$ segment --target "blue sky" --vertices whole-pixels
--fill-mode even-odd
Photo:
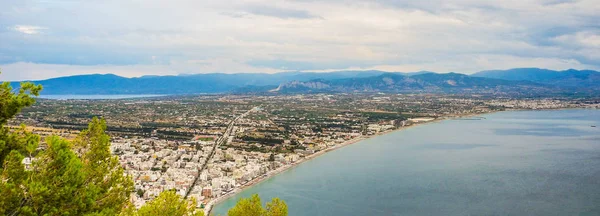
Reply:
[[[355,70],[417,71],[421,70],[470,73],[490,69],[505,69],[517,67],[537,67],[561,70],[569,68],[598,70],[600,65],[600,5],[597,0],[508,0],[502,1],[468,0],[449,1],[445,0],[412,1],[379,0],[371,1],[349,0],[291,0],[213,1],[191,0],[164,1],[148,0],[0,0],[0,58],[1,80],[18,80],[41,79],[78,74],[111,73],[129,77],[148,75],[164,75],[218,72],[228,73],[249,72],[262,72],[269,73],[292,70],[329,71],[350,69]]]

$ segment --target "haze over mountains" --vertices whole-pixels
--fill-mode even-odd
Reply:
[[[187,94],[210,93],[264,93],[268,92],[275,93],[345,92],[392,92],[415,93],[419,92],[438,93],[450,93],[537,94],[559,93],[564,94],[598,94],[600,90],[600,72],[588,70],[575,70],[557,71],[534,68],[519,68],[507,70],[484,71],[471,75],[452,73],[443,74],[428,72],[405,73],[377,71],[342,71],[325,73],[305,72],[285,72],[272,74],[258,73],[224,74],[219,73],[171,76],[147,76],[136,78],[127,78],[114,75],[85,75],[55,78],[33,82],[44,85],[44,94]]]

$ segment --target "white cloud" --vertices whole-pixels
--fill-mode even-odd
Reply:
[[[126,66],[104,65],[88,66],[72,65],[40,64],[25,62],[18,62],[15,63],[0,65],[1,72],[0,76],[0,80],[7,81],[37,80],[41,80],[55,77],[66,76],[77,74],[107,74],[109,73],[127,77],[134,77],[146,75],[172,75],[176,73],[165,67],[146,65],[132,65]]]
[[[200,71],[204,73],[211,73],[215,72],[228,73],[273,73],[286,71],[286,68],[276,68],[256,67],[229,59],[211,59],[207,60],[188,60],[184,62],[174,61],[167,65],[128,65],[124,66],[112,65],[95,65],[91,66],[71,65],[41,64],[22,62],[0,65],[1,72],[0,80],[7,81],[40,80],[77,74],[114,74],[126,77],[138,77],[146,75],[168,75],[189,74]],[[584,64],[574,59],[517,57],[508,55],[483,55],[477,56],[466,55],[454,57],[450,59],[437,60],[434,62],[412,63],[384,64],[361,67],[341,67],[326,69],[306,70],[313,72],[327,72],[343,70],[379,70],[393,72],[411,72],[422,71],[449,72],[459,72],[469,74],[477,72],[483,69],[505,69],[531,67],[535,67],[559,70],[574,69],[587,69],[600,70],[599,66]]]
[[[167,65],[87,65],[89,66],[79,65],[49,64],[41,64],[26,62],[22,62],[0,65],[0,80],[7,81],[40,80],[57,77],[74,75],[75,74],[113,74],[125,77],[138,77],[146,75],[168,75],[189,74],[198,71],[202,71],[206,73],[212,73],[216,72],[225,73],[239,73],[262,72],[271,73],[281,71],[276,69],[255,67],[251,66],[228,59],[212,59],[208,60],[191,60],[184,62],[180,62],[174,61]],[[229,70],[223,70],[223,68],[229,68]]]
[[[574,59],[546,58],[540,58],[518,57],[507,55],[485,55],[475,56],[468,55],[464,56],[459,56],[449,59],[438,60],[434,62],[420,63],[395,64],[383,65],[378,65],[366,67],[358,67],[342,68],[322,70],[314,70],[314,72],[327,72],[343,70],[377,70],[393,72],[406,72],[429,71],[440,72],[444,73],[449,72],[458,72],[468,74],[479,72],[484,68],[488,70],[492,70],[496,69],[501,70],[516,68],[528,68],[535,67],[552,69],[556,70],[579,69],[581,70],[586,69],[600,70],[598,66],[584,64]],[[465,64],[466,61],[470,64]]]
[[[0,32],[0,47],[0,63],[5,65],[18,64],[44,65],[53,68],[62,64],[71,73],[86,73],[95,68],[101,68],[103,72],[115,71],[122,75],[135,76],[146,73],[151,74],[226,72],[272,72],[285,69],[327,70],[353,68],[387,68],[405,71],[427,70],[464,72],[469,73],[481,70],[527,66],[560,69],[567,67],[597,69],[600,65],[600,53],[598,27],[600,6],[596,0],[560,1],[530,0],[486,1],[476,0],[437,0],[427,1],[381,0],[326,0],[322,1],[246,0],[219,1],[215,0],[188,0],[172,1],[148,0],[141,3],[135,0],[74,1],[52,1],[23,0],[4,2],[8,10],[0,10],[0,26],[13,26],[12,30],[25,34],[39,34],[48,29],[53,30],[42,37],[23,37],[19,34]],[[32,70],[20,70],[24,77],[32,77]]]
[[[46,30],[48,28],[38,26],[24,25],[15,25],[12,29],[19,32],[26,34],[32,35],[33,34],[39,34],[42,30]]]
[[[552,38],[552,40],[565,45],[574,45],[582,47],[589,47],[600,48],[600,31],[596,32],[586,31],[582,32],[576,32],[572,34],[567,34],[558,36],[554,38]]]

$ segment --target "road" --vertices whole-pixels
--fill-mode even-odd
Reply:
[[[228,123],[228,125],[223,135],[216,140],[211,151],[203,164],[199,170],[198,168],[198,173],[193,182],[191,186],[186,193],[183,199],[187,199],[191,192],[195,187],[199,180],[201,174],[205,169],[214,155],[216,151],[217,148],[226,143],[228,139],[231,135],[233,131],[235,122],[241,118],[243,118],[249,114],[253,111],[258,109],[261,106],[257,106],[249,110],[243,114],[236,117]]]

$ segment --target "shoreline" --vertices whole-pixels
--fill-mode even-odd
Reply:
[[[487,115],[501,112],[520,111],[536,111],[559,110],[584,109],[599,109],[594,107],[574,107],[572,108],[538,109],[510,109],[486,112],[484,113],[478,113],[462,114],[438,117],[433,120],[421,123],[418,123],[386,131],[372,135],[363,136],[363,135],[354,138],[350,140],[345,141],[330,148],[325,149],[305,157],[296,162],[295,163],[280,167],[250,181],[218,198],[212,200],[205,206],[204,211],[205,215],[209,216],[213,209],[213,207],[234,196],[248,188],[256,185],[303,163],[311,160],[324,154],[356,143],[368,139],[407,129],[418,126],[441,122],[447,120],[456,120],[456,119],[472,117],[483,115]]]
[[[234,196],[248,188],[252,187],[277,175],[308,161],[332,151],[351,145],[364,140],[411,128],[413,127],[436,123],[443,121],[489,114],[500,112],[503,111],[491,111],[491,112],[471,114],[462,114],[450,116],[445,116],[436,118],[433,120],[421,123],[417,123],[407,126],[401,127],[371,135],[365,136],[361,135],[352,139],[343,142],[332,147],[328,148],[307,156],[294,163],[286,165],[270,171],[263,175],[245,183],[239,187],[207,203],[204,209],[205,215],[210,216],[213,209],[213,207]],[[513,110],[504,110],[508,112]]]

